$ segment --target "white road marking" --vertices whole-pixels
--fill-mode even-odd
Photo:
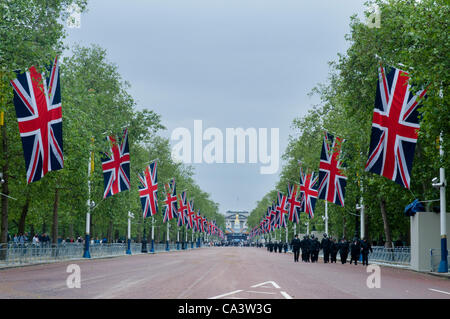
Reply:
[[[247,291],[245,292],[253,293],[268,294],[272,294],[272,295],[277,293],[269,292],[257,291],[253,291],[249,290],[251,291]]]
[[[255,288],[261,286],[262,286],[269,283],[273,285],[275,288],[280,289],[280,286],[273,281],[268,281],[266,282],[265,282],[253,285],[252,287],[251,285],[251,288]],[[266,288],[268,287],[263,287]]]
[[[238,293],[239,292],[244,291],[242,290],[238,290],[231,292],[220,295],[213,297],[207,298],[210,299],[216,299],[226,296]]]
[[[292,297],[285,292],[284,291],[280,291],[281,294],[287,299],[294,299]]]
[[[441,293],[450,295],[450,292],[442,291],[430,288],[429,289],[429,290]]]

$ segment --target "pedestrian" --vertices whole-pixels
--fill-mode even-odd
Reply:
[[[284,251],[286,253],[287,253],[288,247],[288,245],[286,241],[283,245]]]
[[[339,247],[339,252],[342,265],[343,263],[344,265],[347,261],[347,260],[349,249],[349,244],[345,238],[342,238],[340,243],[339,244],[338,249]]]
[[[278,249],[278,243],[276,240],[273,245],[274,247],[274,252],[277,253]]]
[[[299,255],[301,244],[301,242],[299,238],[297,233],[294,237],[294,238],[291,243],[292,248],[293,250],[294,258],[294,262],[298,262],[299,260]]]
[[[314,262],[318,262],[318,257],[320,249],[320,243],[318,239],[318,238],[313,235],[312,236],[312,244],[311,261]]]
[[[357,261],[359,260],[361,248],[359,241],[355,238],[354,239],[350,247],[351,258],[350,263],[351,265],[354,260],[354,264],[357,265]]]
[[[269,251],[272,252],[273,252],[274,246],[274,245],[270,240],[268,246],[269,244]]]
[[[338,245],[335,238],[333,238],[331,239],[330,250],[330,258],[331,258],[330,262],[333,263],[333,262],[336,263],[338,249]]]
[[[19,243],[19,237],[16,233],[13,238],[13,243],[14,247],[17,247]]]
[[[368,256],[369,252],[373,253],[373,250],[370,243],[367,239],[368,238],[364,238],[362,242],[361,240],[361,245],[362,261],[363,265],[368,265]]]
[[[331,243],[325,232],[323,235],[323,237],[320,246],[320,247],[323,251],[323,255],[324,263],[328,263],[329,261],[330,249],[330,245]]]
[[[32,240],[32,244],[33,248],[35,248],[39,247],[39,238],[38,234],[35,234],[35,235]]]
[[[302,240],[301,242],[302,260],[304,262],[309,262],[309,240],[307,235],[305,235]]]
[[[278,245],[278,249],[279,253],[282,253],[283,247],[283,242],[281,241],[279,241]]]

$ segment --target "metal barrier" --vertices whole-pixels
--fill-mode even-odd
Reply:
[[[369,254],[369,260],[392,263],[410,265],[411,253],[410,247],[387,248],[380,246],[372,247],[373,252]]]
[[[441,259],[441,249],[430,249],[430,264],[431,272],[437,272],[438,270]],[[447,253],[447,258],[449,267],[448,268],[449,273],[450,271],[450,257],[448,254],[448,250]]]
[[[29,244],[22,245],[12,244],[8,244],[7,248],[0,248],[0,268],[5,266],[43,263],[74,259],[81,259],[83,255],[85,247],[83,243],[65,243],[54,246],[48,245],[44,246],[40,245],[36,246]],[[127,243],[113,243],[109,244],[99,243],[90,244],[90,250],[91,258],[95,258],[126,255],[127,247]],[[131,243],[130,246],[132,255],[142,253],[142,243]],[[166,252],[166,243],[154,243],[154,252]],[[169,243],[170,251],[177,251],[177,243]],[[185,250],[192,250],[190,242],[185,245]],[[147,248],[150,252],[150,244],[147,243]],[[182,250],[182,245],[180,242],[179,249]],[[193,249],[196,249],[196,243],[194,243]]]
[[[8,248],[0,248],[0,266],[16,265],[49,262],[82,258],[84,250],[84,244],[80,243],[67,243],[54,246],[47,245],[45,246],[25,245],[9,245]],[[116,243],[112,244],[90,244],[90,253],[93,258],[99,257],[118,256],[126,254],[127,247],[127,243]],[[141,243],[132,243],[131,248],[132,254],[141,254]]]

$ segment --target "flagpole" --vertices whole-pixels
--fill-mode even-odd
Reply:
[[[325,232],[328,236],[328,201],[325,201]]]
[[[166,230],[167,228],[166,232],[167,230],[166,239],[166,251],[169,251],[170,250],[169,243],[169,219],[167,222]]]
[[[440,224],[441,246],[441,260],[439,264],[438,271],[440,273],[448,273],[448,264],[447,237],[446,224],[447,226],[446,219],[446,191],[445,168],[441,166],[440,171],[440,181],[438,185],[440,189]],[[439,151],[441,160],[445,159],[444,158],[443,139],[443,135],[441,132],[440,137],[440,143]]]
[[[153,253],[154,253],[154,218],[152,215],[152,226],[151,231],[152,233],[151,238],[152,236],[151,247],[150,252]]]
[[[131,254],[131,217],[132,215],[130,211],[128,213],[128,223],[127,240],[127,249],[126,254],[132,255]]]
[[[86,227],[85,244],[85,248],[83,258],[91,258],[90,251],[90,221],[91,201],[91,183],[90,179],[91,175],[93,156],[92,158],[92,153],[91,151],[89,156],[88,171],[88,200],[87,205],[88,207],[86,217]]]
[[[179,236],[180,238],[179,234],[180,236],[179,231],[179,226],[177,229],[177,250],[181,249],[180,248],[180,241]]]
[[[194,241],[194,235],[193,228],[191,228],[191,249],[195,248],[194,247],[193,245]]]

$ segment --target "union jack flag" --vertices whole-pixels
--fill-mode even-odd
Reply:
[[[102,165],[104,180],[104,198],[108,197],[123,191],[130,189],[130,158],[128,142],[128,132],[125,128],[120,148],[114,136],[109,136],[108,139],[111,145],[110,154],[106,153],[103,154]]]
[[[138,175],[141,184],[139,187],[139,191],[141,203],[143,211],[143,218],[149,217],[154,215],[158,212],[157,193],[158,188],[157,179],[157,160],[148,165],[143,173]]]
[[[195,229],[195,218],[194,203],[192,199],[188,204],[188,213],[186,221],[186,225],[188,229],[196,230]]]
[[[334,136],[326,132],[325,133],[321,153],[319,169],[319,194],[318,198],[326,200],[329,202],[334,203],[343,207],[344,205],[346,181],[347,177],[343,174],[341,165],[342,163],[339,158],[341,151],[342,139],[338,137],[334,138]]]
[[[287,197],[281,193],[279,192],[278,191],[277,200],[277,204],[275,209],[276,209],[278,217],[279,222],[278,223],[278,227],[281,227],[286,228],[287,226],[286,215],[288,214],[287,205]]]
[[[308,214],[309,218],[314,218],[314,210],[317,199],[318,193],[317,187],[316,185],[319,177],[314,175],[316,174],[313,172],[309,174],[304,174],[302,168],[300,168],[300,182],[301,204],[301,211],[302,211]]]
[[[278,226],[279,216],[275,208],[275,204],[273,201],[272,206],[269,206],[270,214],[270,226],[272,231],[279,228]]]
[[[62,169],[64,164],[63,151],[62,126],[62,115],[58,58],[56,57],[49,71],[48,78],[37,72],[34,66],[29,69],[29,72],[18,74],[16,79],[11,82],[14,92],[14,102],[24,154],[27,178],[27,183],[38,181],[49,172]]]
[[[186,223],[188,214],[188,208],[186,191],[184,191],[179,195],[178,202],[178,211],[177,209],[178,217],[178,226],[182,226]]]
[[[176,186],[175,181],[173,178],[172,180],[169,184],[165,184],[166,198],[164,201],[165,205],[164,210],[163,222],[166,222],[172,219],[177,217],[177,205]]]
[[[418,134],[420,128],[418,111],[420,99],[425,98],[426,90],[419,91],[417,95],[413,95],[410,89],[409,78],[408,73],[392,67],[387,73],[384,67],[380,66],[373,117],[370,147],[368,159],[364,170],[366,170],[385,177],[409,189],[410,187],[410,176]]]
[[[299,193],[299,189],[298,185],[292,184],[288,184],[288,217],[289,221],[294,222],[298,224],[299,222],[299,217],[301,205],[301,201],[298,200]]]
[[[198,210],[196,215],[194,215],[194,231],[199,232],[201,231],[201,228],[202,218],[200,214],[200,210]]]

